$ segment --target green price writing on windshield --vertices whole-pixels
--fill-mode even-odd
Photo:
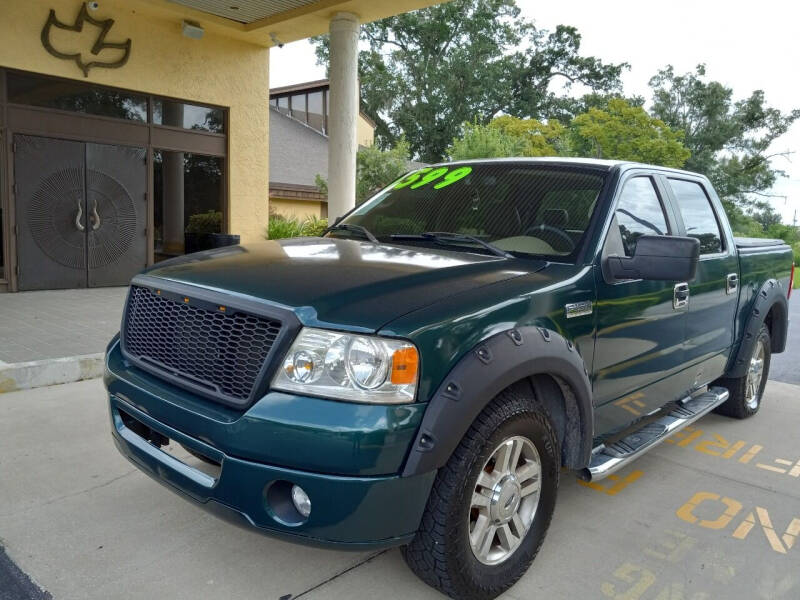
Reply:
[[[441,189],[450,185],[469,175],[472,171],[472,167],[466,166],[453,169],[452,170],[447,167],[441,167],[434,169],[430,166],[411,173],[406,176],[393,186],[393,189],[401,189],[407,187],[411,189],[417,189],[433,182],[439,180],[433,187],[436,189]]]

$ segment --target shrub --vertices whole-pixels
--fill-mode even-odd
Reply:
[[[796,270],[794,282],[794,289],[800,289],[800,242],[798,242],[793,245],[794,262]]]
[[[328,220],[324,218],[320,218],[315,216],[311,216],[304,222],[301,225],[300,236],[317,237],[321,236],[328,226]]]
[[[290,215],[289,217],[275,213],[271,213],[267,230],[266,238],[271,240],[298,237],[306,237],[321,236],[328,225],[327,220],[314,216],[302,221],[296,217]]]
[[[191,215],[186,229],[186,233],[220,233],[222,224],[222,212],[211,210],[205,213],[200,213]]]

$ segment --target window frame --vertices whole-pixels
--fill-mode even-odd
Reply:
[[[611,201],[608,205],[607,220],[598,254],[599,266],[606,284],[611,285],[620,285],[644,281],[640,279],[626,279],[620,280],[612,278],[607,274],[605,265],[609,256],[608,245],[616,213],[623,190],[630,180],[639,177],[645,177],[650,179],[665,217],[668,231],[667,235],[673,236],[682,231],[682,222],[678,221],[674,213],[674,208],[669,192],[665,187],[666,183],[661,180],[661,174],[653,170],[641,169],[632,169],[623,172],[617,183]]]
[[[637,175],[632,177],[627,178],[621,187],[614,204],[612,215],[612,223],[616,216],[624,192],[627,185],[635,179],[649,179],[651,185],[655,194],[656,199],[660,206],[666,229],[665,236],[670,236],[674,235],[674,230],[670,222],[666,206],[667,204],[660,193],[656,180],[652,176],[644,175]],[[611,234],[611,230],[608,231],[607,238]]]

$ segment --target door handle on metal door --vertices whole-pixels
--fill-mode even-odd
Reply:
[[[734,273],[727,274],[726,283],[726,294],[730,295],[736,292],[738,288],[739,282],[738,274]]]
[[[78,211],[75,218],[75,225],[77,230],[83,232],[85,229],[84,225],[81,222],[81,218],[83,213],[81,204],[79,201],[78,206]]]
[[[688,306],[690,292],[688,283],[679,283],[674,286],[673,305],[673,309],[679,309]]]
[[[97,211],[97,202],[95,199],[93,206],[92,213],[90,217],[92,224],[92,230],[95,231],[101,226],[101,222],[100,217]]]

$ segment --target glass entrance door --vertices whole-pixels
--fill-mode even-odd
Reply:
[[[14,139],[14,156],[18,258],[18,286],[20,290],[126,285],[132,276],[146,266],[146,177],[145,150],[141,148],[93,144],[31,136],[16,135]]]

